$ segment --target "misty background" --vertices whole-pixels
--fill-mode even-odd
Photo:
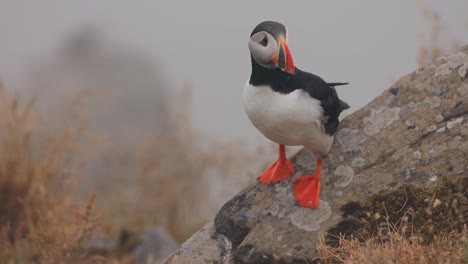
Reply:
[[[102,219],[104,231],[115,234],[123,227],[140,230],[153,225],[163,226],[180,242],[213,217],[223,203],[255,180],[258,175],[276,157],[276,148],[251,125],[242,106],[242,92],[251,70],[250,57],[247,44],[252,29],[263,20],[274,20],[284,23],[288,30],[288,43],[297,68],[319,75],[328,82],[349,82],[350,85],[337,88],[340,98],[352,106],[345,115],[363,106],[403,76],[434,57],[468,43],[468,0],[439,1],[433,0],[358,1],[206,1],[62,1],[56,0],[28,1],[0,0],[0,79],[4,89],[23,98],[37,97],[36,104],[42,115],[38,123],[44,125],[52,138],[68,126],[81,132],[68,143],[81,146],[72,154],[85,161],[71,165],[78,197],[82,200],[96,192],[95,205]]]
[[[6,86],[15,89],[23,89],[30,85],[33,72],[57,56],[65,42],[78,32],[85,30],[96,30],[105,43],[104,52],[114,48],[127,49],[155,65],[154,74],[163,80],[169,92],[188,86],[193,88],[193,126],[214,139],[263,140],[245,116],[241,103],[242,90],[250,72],[250,59],[247,47],[247,40],[254,26],[264,20],[278,20],[288,27],[289,44],[296,63],[299,68],[315,73],[328,81],[346,81],[352,84],[339,89],[340,96],[352,106],[352,111],[364,105],[403,75],[415,69],[417,65],[416,57],[419,47],[428,39],[428,28],[421,11],[421,1],[386,1],[334,2],[304,1],[291,3],[283,1],[123,1],[81,1],[67,2],[50,0],[25,2],[4,0],[0,9],[0,30],[2,37],[0,44],[0,77]],[[468,43],[468,3],[463,0],[447,1],[427,1],[428,5],[439,11],[448,39],[455,39],[461,43]]]

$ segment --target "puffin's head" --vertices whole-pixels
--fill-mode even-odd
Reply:
[[[287,35],[286,29],[284,25],[280,23],[272,21],[265,21],[256,26],[252,32],[248,44],[250,52],[256,62],[263,67],[273,69],[278,68],[285,72],[294,75],[295,73],[295,66],[286,41]]]

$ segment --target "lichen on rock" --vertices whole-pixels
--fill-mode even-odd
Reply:
[[[389,126],[395,121],[399,120],[400,116],[399,117],[400,107],[394,107],[390,108],[386,107],[381,107],[377,109],[372,109],[370,116],[363,118],[364,126],[364,132],[370,136],[376,135],[380,130]]]
[[[337,140],[342,148],[344,152],[348,152],[357,151],[361,150],[362,146],[361,145],[366,141],[366,137],[362,135],[360,135],[359,131],[356,129],[344,128],[340,130],[339,130],[336,136]]]
[[[316,231],[320,229],[320,224],[325,221],[328,220],[331,215],[332,211],[327,201],[320,200],[320,203],[316,210],[311,210],[308,208],[301,208],[292,213],[290,217],[291,219],[291,223],[296,226],[306,231]]]
[[[355,168],[363,167],[365,165],[366,161],[361,157],[357,157],[352,160],[351,166]]]
[[[354,177],[355,172],[354,171],[351,167],[347,166],[338,166],[333,174],[337,176],[337,179],[335,183],[333,184],[337,187],[345,187],[349,185],[352,181]]]

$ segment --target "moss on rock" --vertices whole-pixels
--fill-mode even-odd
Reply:
[[[468,215],[468,177],[459,177],[452,179],[445,178],[431,187],[425,188],[406,183],[395,189],[370,196],[365,202],[350,202],[341,207],[343,220],[327,231],[326,244],[333,246],[338,246],[339,236],[352,237],[363,240],[371,238],[376,238],[385,241],[389,231],[397,229],[408,237],[416,237],[424,243],[431,243],[435,237],[461,232],[467,223]]]

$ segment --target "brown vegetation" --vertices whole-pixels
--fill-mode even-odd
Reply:
[[[318,259],[320,263],[370,264],[392,263],[405,264],[458,264],[467,263],[468,259],[468,243],[466,239],[466,229],[462,236],[456,237],[447,236],[439,237],[429,244],[423,244],[417,239],[409,238],[404,235],[397,229],[389,225],[387,236],[387,241],[383,243],[380,239],[366,238],[364,243],[361,239],[339,237],[338,247],[334,247],[327,245],[323,239],[319,247],[319,253],[320,257]]]
[[[347,263],[460,263],[464,260],[468,260],[468,242],[466,237],[467,233],[468,205],[468,180],[465,176],[458,179],[451,180],[445,179],[431,188],[423,188],[409,184],[405,184],[396,189],[371,196],[365,203],[351,202],[342,207],[344,219],[328,232],[323,238],[319,246],[320,258],[324,263],[331,263],[335,261]]]
[[[36,113],[34,109],[34,99],[22,104],[17,96],[9,96],[0,86],[0,200],[2,204],[0,208],[0,259],[1,263],[32,262],[51,263],[76,262],[85,256],[82,246],[99,222],[92,214],[92,209],[95,197],[91,197],[84,209],[80,209],[73,205],[67,194],[70,190],[65,181],[73,172],[75,161],[73,157],[77,152],[77,145],[78,131],[69,126],[64,126],[59,130],[52,130]]]
[[[80,190],[80,186],[88,160],[101,160],[103,154],[96,150],[96,140],[83,130],[85,122],[81,113],[82,98],[77,99],[63,115],[45,118],[35,109],[35,99],[22,103],[17,96],[11,96],[2,88],[0,94],[0,200],[3,204],[0,208],[0,262],[20,263],[34,261],[41,263],[78,263],[86,260],[102,262],[127,263],[133,259],[124,254],[130,252],[119,247],[111,252],[91,252],[93,256],[89,256],[86,244],[92,232],[98,228],[107,233],[116,234],[127,228],[132,235],[154,225],[166,226],[179,240],[183,240],[207,221],[215,211],[212,198],[207,190],[211,186],[213,177],[220,182],[234,178],[240,165],[249,162],[254,166],[266,150],[250,150],[245,144],[216,144],[202,147],[200,137],[191,128],[190,103],[182,104],[187,107],[168,111],[168,126],[163,133],[139,137],[132,145],[123,147],[127,155],[122,160],[134,164],[125,176],[130,183],[120,190],[118,185],[108,185],[109,189],[102,189],[90,198],[82,210],[75,205],[91,190]],[[179,97],[191,101],[190,94]],[[105,181],[112,184],[112,175]],[[99,211],[99,220],[92,212]],[[223,200],[228,197],[215,197]]]
[[[372,196],[364,202],[350,202],[341,207],[344,219],[333,228],[329,230],[326,240],[329,245],[337,245],[339,237],[344,236],[346,238],[358,235],[363,238],[372,237],[379,237],[383,242],[386,238],[388,229],[387,224],[402,226],[401,235],[409,237],[418,237],[422,243],[429,243],[438,237],[463,232],[468,218],[468,178],[462,177],[458,179],[445,179],[430,188],[417,187],[412,184],[405,184],[393,190],[380,193]]]

